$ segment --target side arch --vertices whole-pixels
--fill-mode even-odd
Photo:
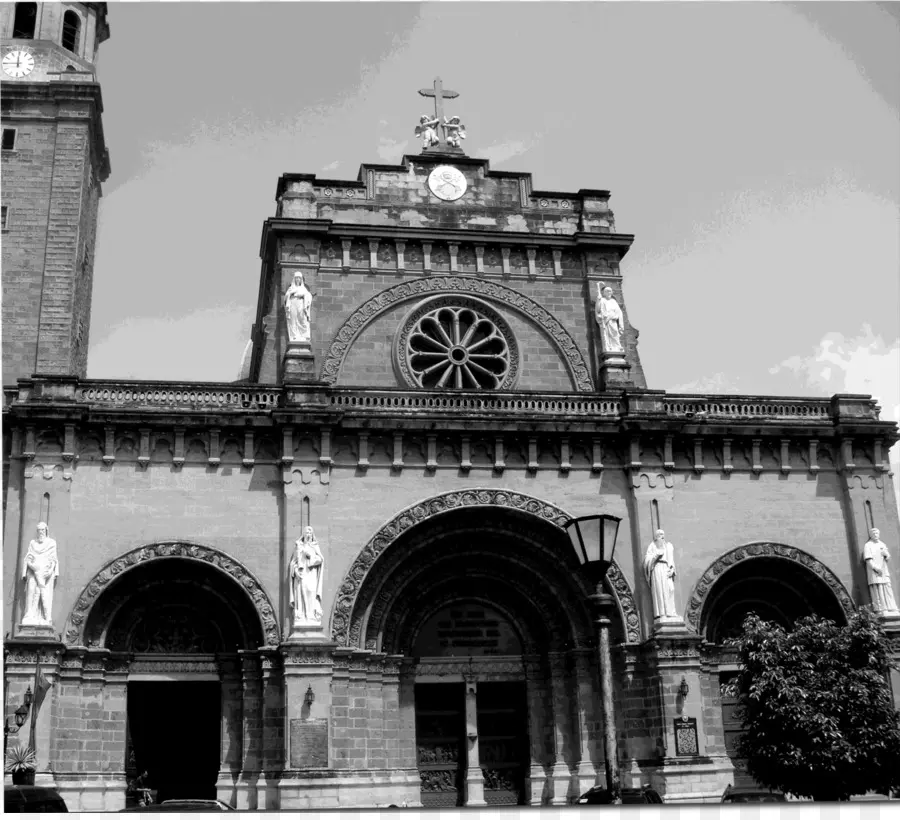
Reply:
[[[499,284],[468,276],[435,276],[408,281],[391,287],[368,300],[351,315],[338,330],[326,354],[321,373],[321,380],[329,384],[335,384],[346,356],[355,339],[367,324],[388,309],[402,302],[430,295],[449,293],[460,293],[485,297],[499,302],[532,320],[548,334],[560,350],[578,392],[593,392],[595,388],[586,362],[574,339],[557,319],[537,302],[514,290]]]
[[[700,632],[702,615],[711,589],[715,583],[722,575],[735,566],[755,558],[772,558],[792,562],[812,572],[828,587],[847,618],[857,609],[845,587],[832,570],[812,555],[798,548],[772,542],[755,542],[734,549],[714,561],[703,574],[695,585],[690,597],[685,617],[688,626],[696,632]]]
[[[564,510],[552,504],[524,494],[503,489],[474,488],[469,490],[447,492],[414,504],[393,516],[365,545],[346,573],[336,595],[331,617],[332,639],[341,646],[363,648],[363,618],[357,606],[360,589],[379,556],[410,528],[427,520],[462,508],[495,507],[517,510],[561,528],[570,517]],[[640,621],[632,592],[625,577],[618,566],[613,564],[608,572],[607,580],[617,602],[627,643],[639,643],[641,639]]]
[[[123,577],[127,573],[152,562],[176,558],[214,567],[218,571],[225,574],[242,588],[252,602],[260,624],[261,631],[267,646],[277,646],[280,642],[279,630],[274,608],[270,599],[257,578],[242,564],[218,550],[188,542],[164,542],[136,548],[107,563],[82,590],[66,622],[64,639],[67,646],[87,646],[86,627],[91,613],[101,595],[115,581]]]

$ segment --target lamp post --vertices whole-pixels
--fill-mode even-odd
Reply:
[[[595,591],[590,597],[597,612],[598,642],[601,698],[603,711],[606,783],[611,802],[618,805],[621,801],[618,763],[616,729],[613,704],[609,631],[611,624],[609,613],[614,605],[614,598],[603,591],[603,580],[612,564],[620,518],[605,514],[570,519],[564,526],[579,560],[595,587]]]
[[[27,719],[33,700],[33,695],[30,685],[24,694],[23,703],[14,712],[15,727],[10,726],[8,717],[5,718],[4,725],[4,758],[5,758],[8,742],[8,736],[11,734],[17,734]]]

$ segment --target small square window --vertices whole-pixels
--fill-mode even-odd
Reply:
[[[2,131],[2,150],[14,150],[16,142],[17,132],[16,128],[4,128]]]
[[[8,227],[8,215],[9,211],[8,206],[0,206],[0,228],[5,231]]]

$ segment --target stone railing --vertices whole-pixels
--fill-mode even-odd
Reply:
[[[739,419],[800,420],[804,421],[815,420],[830,421],[832,417],[832,405],[830,399],[811,399],[764,397],[729,396],[666,395],[665,400],[666,415],[670,417],[689,418],[705,417],[719,419],[724,418]]]
[[[390,413],[424,411],[428,413],[465,414],[539,415],[552,416],[618,417],[622,411],[622,401],[612,397],[589,397],[576,394],[543,394],[531,396],[519,393],[429,393],[333,388],[328,393],[332,408],[352,412],[358,410]]]
[[[280,387],[262,387],[246,385],[211,384],[207,385],[153,382],[149,383],[97,382],[81,382],[76,392],[76,401],[87,404],[117,407],[147,407],[177,409],[265,410],[277,408],[283,404],[283,393]]]

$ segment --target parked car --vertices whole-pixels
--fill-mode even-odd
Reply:
[[[787,798],[782,792],[767,790],[761,787],[735,787],[730,785],[725,788],[722,798],[722,803],[758,803],[787,802]]]
[[[663,803],[661,796],[649,786],[641,788],[624,788],[620,790],[621,804],[659,804]],[[578,800],[578,804],[595,805],[606,805],[611,803],[610,795],[604,786],[594,786],[582,795]]]
[[[123,811],[130,812],[188,812],[195,811],[202,812],[235,811],[234,807],[220,800],[190,799],[170,799],[158,804],[131,807]]]
[[[4,813],[9,812],[27,813],[38,812],[69,813],[65,802],[56,789],[51,787],[18,785],[5,785],[4,790]]]

